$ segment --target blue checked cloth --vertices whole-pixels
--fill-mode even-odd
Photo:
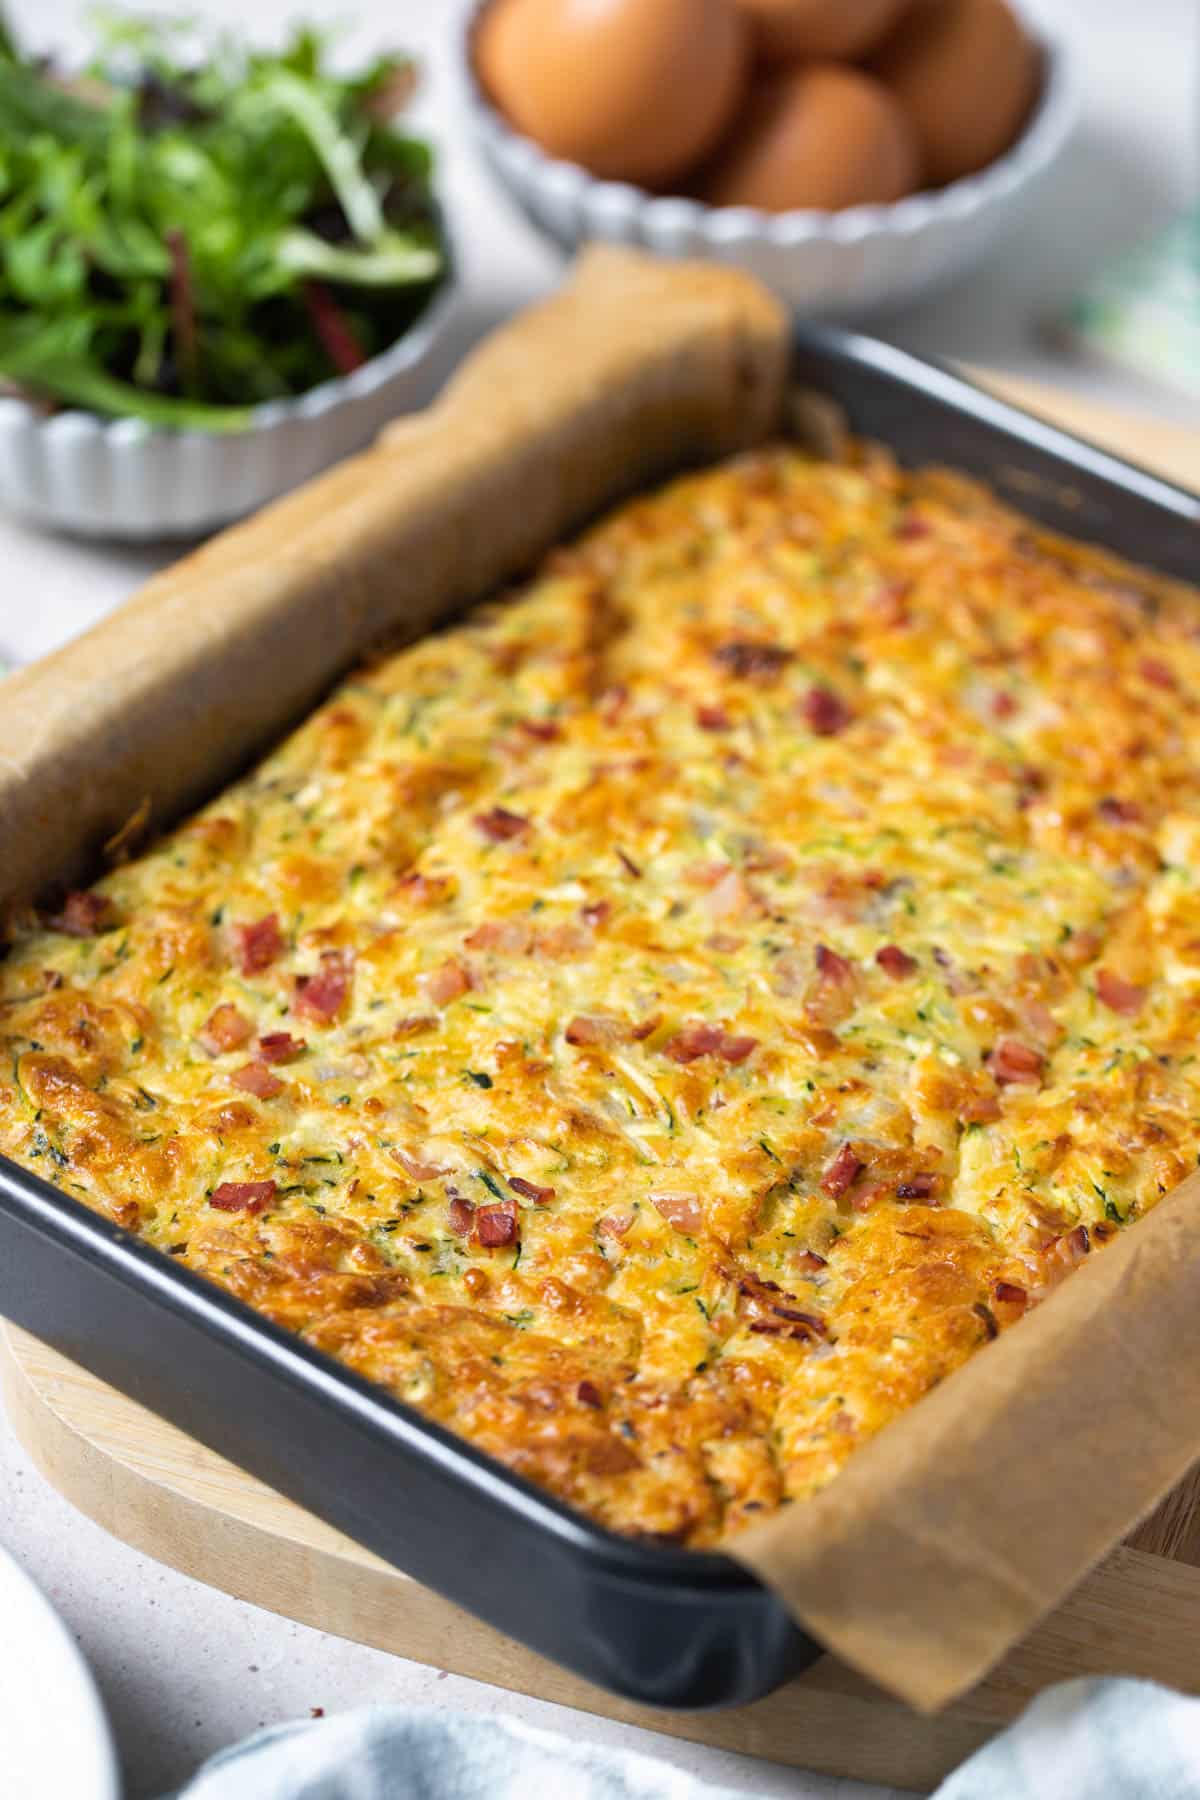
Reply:
[[[371,1706],[317,1721],[268,1728],[208,1762],[175,1800],[531,1800],[754,1800],[754,1789],[712,1787],[648,1756],[593,1746],[499,1718]],[[1036,1699],[1016,1723],[973,1756],[938,1788],[935,1800],[1200,1800],[1200,1701],[1135,1680],[1077,1680],[1052,1688]],[[798,1772],[796,1795],[813,1791]],[[837,1787],[849,1799],[854,1783]]]

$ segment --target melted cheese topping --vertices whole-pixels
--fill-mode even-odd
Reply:
[[[871,450],[840,467],[780,447],[686,479],[616,512],[511,598],[356,675],[253,774],[50,922],[28,921],[0,970],[0,1148],[611,1527],[703,1546],[828,1482],[852,1453],[1194,1166],[1200,1114],[1200,647],[1193,596],[1040,535],[975,489],[936,475],[905,476]]]

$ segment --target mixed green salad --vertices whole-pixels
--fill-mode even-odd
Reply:
[[[413,69],[403,57],[384,57],[350,78],[331,71],[327,43],[312,29],[298,28],[280,53],[268,54],[225,41],[203,42],[179,24],[123,19],[104,25],[96,58],[81,74],[24,55],[0,19],[0,383],[35,400],[182,428],[243,429],[249,405],[301,393],[386,349],[413,324],[446,274],[447,255],[431,184],[431,151],[394,123],[412,85]]]

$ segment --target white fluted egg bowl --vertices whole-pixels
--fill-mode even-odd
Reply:
[[[482,5],[470,11],[461,39],[461,66],[476,140],[487,163],[531,220],[567,249],[595,238],[638,246],[669,257],[701,257],[740,267],[760,278],[800,315],[852,317],[900,305],[924,295],[980,260],[1014,219],[1067,144],[1077,111],[1074,86],[1063,50],[1035,32],[1043,57],[1044,75],[1040,96],[1021,134],[1010,150],[982,171],[937,190],[922,191],[893,204],[858,206],[835,212],[801,210],[776,215],[745,207],[716,208],[688,198],[655,195],[626,183],[598,179],[578,165],[556,159],[508,125],[484,94],[473,69],[472,44]]]
[[[370,443],[387,422],[427,400],[428,366],[444,335],[454,300],[453,280],[449,276],[398,342],[347,375],[328,380],[297,397],[254,406],[245,431],[168,430],[136,419],[114,419],[71,408],[47,414],[19,397],[0,395],[0,506],[37,524],[83,536],[130,541],[189,537],[205,533],[246,515]]]

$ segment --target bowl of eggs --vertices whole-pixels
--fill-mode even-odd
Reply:
[[[1035,35],[1006,0],[484,0],[468,17],[462,48],[476,134],[485,158],[531,219],[567,248],[597,238],[639,245],[665,255],[707,257],[747,268],[801,313],[855,315],[909,301],[964,270],[986,252],[1063,149],[1073,123],[1074,101],[1061,50]]]

